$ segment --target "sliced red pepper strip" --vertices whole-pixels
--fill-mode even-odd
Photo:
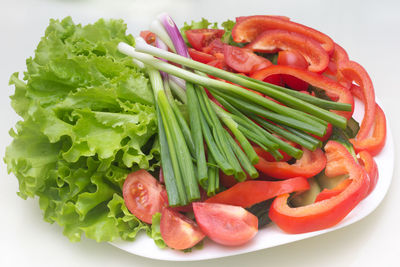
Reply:
[[[375,104],[375,116],[374,120],[373,131],[371,135],[363,139],[359,139],[358,136],[354,139],[350,139],[350,141],[353,145],[354,148],[357,153],[365,150],[369,152],[373,156],[377,155],[383,148],[385,144],[386,140],[386,119],[385,115],[383,111],[378,104]],[[351,90],[354,95],[359,98],[364,102],[364,97],[361,88],[357,86],[353,85]]]
[[[290,66],[274,65],[267,68],[261,70],[253,74],[251,77],[259,80],[263,80],[268,77],[272,75],[281,74],[285,74],[293,76],[310,84],[316,87],[324,90],[331,95],[334,95],[338,97],[338,102],[351,104],[353,108],[351,112],[343,111],[331,111],[337,114],[346,117],[348,120],[352,116],[354,108],[354,100],[352,95],[350,91],[339,84],[326,77],[309,71],[291,67]]]
[[[273,16],[261,15],[251,16],[244,18],[242,18],[237,22],[232,30],[232,36],[234,41],[239,43],[246,42],[250,42],[254,40],[258,35],[267,30],[275,29],[284,30],[297,33],[311,38],[319,42],[324,49],[330,54],[334,48],[334,43],[330,37],[316,30],[301,24]]]
[[[359,85],[362,90],[363,95],[364,99],[364,116],[358,133],[356,139],[365,139],[369,134],[374,122],[375,114],[375,97],[374,88],[371,80],[368,74],[364,68],[359,64],[353,61],[346,61],[348,62],[343,62],[338,65],[339,69],[338,71],[342,74],[344,78]]]
[[[320,172],[325,168],[326,164],[326,158],[324,153],[321,149],[317,149],[313,152],[306,149],[302,147],[303,153],[302,157],[293,164],[285,162],[268,161],[260,156],[259,161],[255,166],[255,168],[267,175],[274,178],[281,179],[286,179],[300,176],[306,178],[312,177]]]
[[[289,179],[281,181],[246,181],[238,183],[232,187],[208,199],[204,202],[213,203],[217,203],[226,204],[244,207],[249,207],[255,204],[272,198],[285,193],[290,193],[300,191],[308,190],[310,186],[306,178],[300,177]]]
[[[335,42],[333,52],[331,56],[332,61],[339,65],[339,64],[344,63],[349,61],[349,57],[347,53],[344,48],[343,48],[339,45],[336,43]]]
[[[306,60],[309,63],[308,70],[314,72],[323,72],[327,68],[329,61],[329,56],[328,54],[317,41],[304,35],[284,30],[267,30],[262,33],[255,39],[244,47],[254,51],[267,53],[274,52],[278,49],[281,50],[293,50],[299,52]]]
[[[367,194],[368,195],[373,191],[377,183],[379,176],[378,168],[376,163],[374,159],[371,154],[367,151],[362,151],[357,154],[357,157],[360,164],[361,165],[362,165],[368,174],[370,179],[370,182]]]
[[[315,200],[315,202],[319,202],[320,201],[325,200],[338,195],[347,188],[347,186],[353,181],[349,179],[345,179],[347,180],[344,180],[335,187],[331,189],[326,189],[328,188],[323,189],[317,196]]]
[[[343,168],[349,175],[349,177],[352,181],[344,191],[337,195],[328,199],[305,206],[293,208],[288,205],[289,194],[284,194],[276,198],[272,204],[269,213],[271,220],[276,223],[279,228],[286,232],[295,234],[320,230],[328,228],[337,224],[362,200],[368,190],[369,180],[367,173],[354,159],[347,149],[342,144],[331,140],[326,144],[325,149],[328,160],[327,167],[333,163],[338,168]]]
[[[269,15],[267,16],[273,17],[287,21],[290,21],[290,18],[286,16],[274,15]],[[249,17],[247,16],[239,16],[241,17],[236,17],[236,19],[235,19],[237,23]]]

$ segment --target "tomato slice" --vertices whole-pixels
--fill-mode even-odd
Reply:
[[[302,147],[303,153],[302,157],[293,164],[290,164],[286,162],[277,162],[275,161],[271,162],[261,157],[260,157],[259,161],[255,166],[258,170],[274,178],[281,179],[286,179],[300,176],[307,178],[311,177],[319,173],[325,168],[326,164],[326,158],[324,153],[321,149],[317,149],[313,152],[306,149]]]
[[[257,55],[249,50],[229,45],[224,45],[224,51],[225,61],[227,65],[233,69],[238,72],[246,73],[250,73],[260,69],[260,65],[262,64],[262,68],[270,67],[273,64],[267,59]]]
[[[199,51],[196,50],[192,48],[188,48],[188,51],[191,58],[196,61],[201,62],[206,64],[217,59],[213,56],[209,54]]]
[[[258,231],[258,221],[257,217],[241,207],[229,205],[212,203],[196,202],[193,205],[194,214],[197,222],[204,234],[217,243],[229,246],[236,246],[244,244],[251,240],[255,236]]]
[[[288,51],[280,51],[278,54],[278,58],[277,63],[278,65],[282,65],[294,67],[302,69],[306,69],[308,68],[308,64],[304,57],[298,52],[294,51],[296,50],[291,51],[287,50]],[[292,76],[283,74],[282,77],[283,82],[288,86],[293,89],[300,91],[305,91],[308,89],[309,85],[308,83],[302,80]]]
[[[145,170],[139,170],[128,175],[122,187],[124,201],[129,211],[143,222],[150,223],[152,222],[152,217],[156,212],[161,212],[164,206],[165,206],[165,202],[161,195],[163,187],[152,175]]]
[[[222,55],[224,50],[224,46],[225,44],[219,39],[214,39],[210,44],[202,49],[203,52],[214,56],[218,56],[215,54],[220,54]]]
[[[155,43],[156,39],[156,37],[155,33],[151,32],[152,31],[145,30],[140,32],[140,36],[146,41],[146,43],[151,45]]]
[[[193,30],[187,30],[185,33],[189,42],[191,46],[197,50],[201,50],[205,47],[209,45],[214,39],[218,39],[222,37],[225,32],[224,30],[220,29],[195,29]]]
[[[174,249],[181,250],[187,249],[192,247],[201,241],[205,236],[197,224],[193,221],[187,217],[180,213],[172,210],[166,207],[162,212],[160,224],[160,229],[161,235],[164,241],[169,247]]]

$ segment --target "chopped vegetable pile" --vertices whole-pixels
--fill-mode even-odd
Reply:
[[[22,82],[15,73],[9,81],[16,87],[11,104],[22,119],[11,132],[14,140],[6,151],[5,162],[19,180],[20,196],[24,198],[38,196],[45,220],[58,223],[72,242],[80,240],[82,234],[99,241],[110,241],[120,238],[131,241],[142,228],[159,246],[188,251],[206,237],[221,245],[234,246],[245,244],[253,238],[259,229],[272,221],[285,232],[294,234],[320,230],[336,225],[364,198],[370,194],[378,181],[378,169],[373,157],[384,148],[386,133],[385,115],[376,102],[372,82],[364,68],[350,59],[345,50],[323,33],[295,22],[286,17],[265,15],[242,17],[226,21],[219,26],[204,19],[178,28],[168,14],[161,14],[137,39],[126,33],[126,26],[119,20],[102,20],[84,27],[74,24],[70,18],[59,21],[52,20],[33,57],[27,60],[27,71]],[[353,119],[354,96],[364,102],[364,116],[360,124]]]

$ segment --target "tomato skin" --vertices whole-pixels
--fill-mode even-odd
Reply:
[[[174,211],[168,208],[164,208],[162,212],[160,224],[160,229],[161,235],[164,241],[169,247],[174,249],[181,250],[187,249],[192,247],[201,241],[205,236],[197,224],[184,215],[176,211]]]
[[[220,58],[220,55],[223,55],[224,47],[225,44],[219,39],[215,39],[205,47],[201,48],[203,52]]]
[[[153,45],[154,44],[156,40],[156,36],[153,32],[146,30],[140,32],[140,36],[145,40],[147,44]]]
[[[215,57],[211,55],[200,51],[198,51],[192,48],[188,48],[188,50],[189,54],[192,59],[206,64],[212,61],[216,60],[216,57]]]
[[[185,33],[189,42],[193,48],[200,51],[205,47],[209,45],[214,39],[218,39],[222,37],[225,32],[224,30],[218,29],[196,29],[192,30],[187,30]]]
[[[294,50],[292,51],[281,51],[278,53],[278,57],[277,64],[279,65],[283,65],[295,67],[302,69],[306,69],[308,68],[308,64],[307,62],[302,55]],[[288,75],[282,75],[282,78],[283,82],[291,88],[300,91],[306,91],[308,88],[308,83],[295,77]]]
[[[194,215],[199,226],[205,235],[215,242],[227,246],[237,246],[245,244],[253,238],[258,231],[258,221],[257,217],[241,207],[222,204],[198,202],[194,202],[193,205]]]
[[[224,55],[226,64],[233,69],[238,72],[245,73],[247,74],[255,71],[260,69],[260,64],[263,69],[273,64],[267,59],[262,57],[255,54],[249,50],[229,45],[224,45]]]
[[[317,174],[325,168],[326,164],[326,158],[324,153],[321,149],[317,149],[312,152],[304,148],[303,149],[303,156],[293,164],[285,162],[268,161],[260,156],[259,162],[255,165],[256,169],[274,178],[281,179],[286,179],[300,176],[306,178],[312,177]]]
[[[123,185],[123,197],[126,205],[129,211],[138,218],[142,221],[151,224],[152,222],[152,217],[156,212],[161,212],[164,206],[165,206],[165,202],[161,194],[163,187],[152,175],[145,170],[139,170],[129,174],[126,179]]]

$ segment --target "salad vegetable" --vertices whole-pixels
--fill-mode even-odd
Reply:
[[[33,57],[27,60],[27,70],[22,81],[14,73],[9,82],[16,87],[11,104],[22,119],[10,133],[15,139],[6,151],[5,162],[19,180],[21,198],[38,196],[45,220],[58,223],[72,241],[78,241],[83,234],[98,241],[111,241],[117,238],[132,241],[140,230],[145,230],[158,246],[187,251],[200,244],[205,237],[225,246],[237,246],[249,242],[260,229],[272,221],[285,232],[294,234],[320,230],[336,225],[361,201],[371,193],[379,177],[377,165],[373,158],[384,147],[386,135],[385,114],[375,102],[374,88],[366,70],[356,62],[351,61],[346,51],[325,34],[281,16],[248,16],[226,21],[219,26],[204,19],[199,22],[186,23],[180,30],[169,15],[163,13],[135,38],[126,34],[126,27],[121,20],[101,20],[90,26],[75,25],[69,17],[61,21],[52,20]],[[352,117],[355,103],[354,96],[364,102],[365,112],[360,126]]]

